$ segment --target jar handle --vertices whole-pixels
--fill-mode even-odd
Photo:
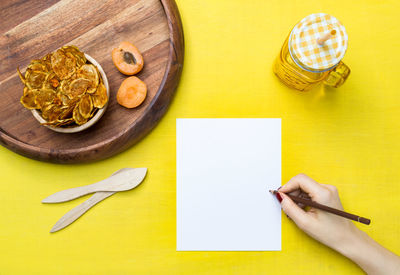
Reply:
[[[337,88],[343,84],[346,80],[351,72],[350,68],[341,61],[340,61],[338,65],[333,69],[332,69],[324,80],[324,84],[325,84],[332,87]]]

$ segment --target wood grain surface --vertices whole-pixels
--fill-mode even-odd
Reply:
[[[172,99],[182,71],[184,52],[183,32],[178,10],[173,0],[113,0],[85,1],[75,0],[17,1],[5,0],[0,3],[1,32],[0,43],[0,144],[22,155],[40,160],[62,163],[73,163],[93,161],[109,157],[133,145],[150,131],[165,113]],[[110,99],[108,107],[102,119],[89,129],[79,133],[69,134],[57,133],[39,124],[32,114],[20,104],[19,99],[23,92],[23,85],[16,74],[16,68],[20,66],[22,73],[32,59],[40,58],[64,45],[75,45],[98,61],[106,73],[110,86]],[[136,109],[126,109],[116,103],[116,92],[126,76],[119,73],[112,63],[111,50],[125,40],[134,43],[143,54],[145,65],[143,69],[137,76],[148,85],[148,95],[143,104]],[[23,6],[24,13],[20,12]]]

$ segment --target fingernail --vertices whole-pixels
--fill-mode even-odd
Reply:
[[[277,192],[276,195],[277,198],[280,203],[282,202],[282,198],[280,194]]]
[[[277,190],[281,189],[282,187],[281,185]]]

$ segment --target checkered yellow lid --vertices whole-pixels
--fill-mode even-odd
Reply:
[[[318,13],[316,14],[311,14],[300,21],[293,29],[290,35],[289,44],[289,49],[291,56],[296,63],[298,65],[304,69],[313,72],[321,72],[329,70],[338,64],[343,57],[347,49],[348,41],[348,37],[345,28],[340,21],[330,15],[322,13]]]

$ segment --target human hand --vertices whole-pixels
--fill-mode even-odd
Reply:
[[[308,195],[313,201],[341,210],[343,210],[338,193],[337,188],[331,185],[321,184],[303,174],[299,174],[291,179],[279,189],[279,194],[282,199],[281,203],[282,209],[296,224],[302,230],[313,238],[330,247],[340,252],[354,237],[359,231],[352,222],[344,218],[318,209],[312,208],[306,212],[302,207],[291,200],[285,193],[289,193],[298,196]]]
[[[285,193],[289,193],[298,196],[308,195],[315,202],[341,210],[343,210],[336,186],[321,184],[303,174],[299,174],[291,179],[278,190],[277,197],[281,204],[283,210],[296,224],[301,229],[306,233],[315,239],[339,252],[353,261],[357,264],[368,274],[380,274],[384,275],[395,274],[400,274],[400,257],[380,245],[371,238],[365,233],[357,228],[350,220],[318,209],[312,208],[306,211],[300,206],[292,201]]]

